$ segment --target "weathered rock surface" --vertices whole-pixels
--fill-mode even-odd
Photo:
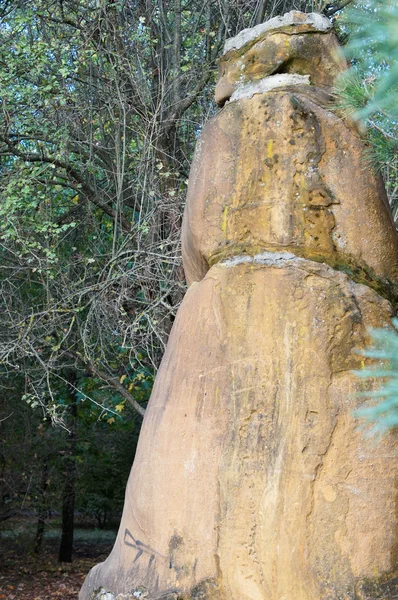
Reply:
[[[211,265],[226,256],[270,250],[288,250],[311,259],[324,261],[376,287],[398,279],[398,243],[382,181],[372,169],[366,167],[366,149],[363,141],[354,127],[350,127],[328,107],[328,95],[320,88],[299,84],[294,86],[273,89],[266,93],[228,103],[221,112],[206,125],[198,144],[193,162],[183,227],[184,266],[189,281],[199,281]]]
[[[256,81],[276,73],[309,75],[313,85],[332,86],[335,78],[347,65],[339,49],[336,36],[331,31],[331,23],[324,17],[315,13],[307,14],[292,11],[281,17],[277,17],[263,24],[248,30],[244,30],[240,34],[226,42],[224,55],[219,59],[219,78],[215,92],[215,99],[222,106],[237,88],[248,82]]]
[[[139,598],[171,600],[391,600],[397,595],[396,478],[397,459],[392,435],[375,444],[358,431],[352,412],[361,400],[355,393],[365,384],[351,373],[363,360],[353,350],[365,344],[367,327],[388,326],[393,311],[389,298],[394,298],[397,275],[397,239],[382,185],[371,169],[363,170],[364,144],[355,128],[342,121],[328,107],[330,90],[298,81],[289,86],[264,89],[232,101],[206,126],[198,143],[191,174],[183,232],[184,267],[191,284],[178,313],[146,413],[127,490],[123,516],[115,546],[109,558],[91,571],[80,594],[80,600]],[[317,36],[330,36],[329,28],[320,31],[319,21],[296,13],[283,21],[281,35],[304,37],[302,27],[309,27],[308,39],[317,45]],[[256,40],[247,33],[228,50],[232,62]],[[277,35],[274,26],[261,30],[260,36]],[[247,79],[234,87],[235,91],[251,85]],[[332,73],[337,63],[326,63],[325,72]]]
[[[304,13],[293,10],[282,16],[277,16],[266,21],[251,28],[245,29],[240,32],[235,37],[227,39],[224,46],[224,57],[230,50],[238,50],[253,42],[257,42],[266,33],[272,32],[276,30],[279,33],[283,31],[293,35],[304,32],[330,32],[332,29],[332,25],[328,18],[318,13]]]
[[[196,597],[190,591],[202,581],[219,583],[205,598],[276,600],[283,597],[294,600],[356,598],[354,586],[392,570],[395,526],[394,507],[394,452],[391,438],[377,446],[362,436],[351,413],[357,401],[353,395],[361,386],[351,372],[361,361],[351,350],[364,344],[365,327],[387,325],[392,312],[389,303],[368,287],[356,283],[327,266],[294,257],[269,256],[235,264],[234,260],[212,267],[203,281],[190,287],[178,315],[146,415],[128,488],[121,529],[111,556],[90,574],[87,584],[92,590],[102,586],[117,593],[131,591],[141,586],[150,591],[150,599],[175,591],[179,597]]]

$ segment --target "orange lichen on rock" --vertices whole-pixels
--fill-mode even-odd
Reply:
[[[80,594],[80,600],[131,600],[138,598],[173,600],[390,600],[396,596],[396,453],[392,434],[376,444],[365,438],[353,416],[363,384],[352,372],[362,362],[355,349],[366,344],[368,327],[389,327],[396,296],[398,241],[381,180],[371,169],[362,169],[365,144],[355,127],[330,110],[331,82],[342,67],[325,17],[291,13],[229,40],[221,64],[220,102],[230,101],[205,127],[197,146],[191,173],[182,235],[184,266],[190,286],[177,315],[146,413],[127,490],[124,511],[117,540],[109,558],[91,571]]]

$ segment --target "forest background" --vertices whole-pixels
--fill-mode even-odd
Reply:
[[[0,417],[0,539],[18,541],[21,550],[37,557],[45,537],[58,540],[60,562],[71,562],[76,516],[80,527],[115,527],[120,517],[126,480],[133,460],[141,421],[175,315],[185,290],[179,243],[180,226],[192,153],[203,123],[217,110],[212,98],[217,72],[216,62],[227,36],[293,9],[322,12],[334,21],[342,45],[347,45],[353,68],[337,85],[335,110],[367,122],[369,144],[364,170],[370,163],[382,172],[394,217],[398,218],[398,139],[395,126],[398,115],[398,8],[395,1],[243,0],[1,0],[0,5]],[[384,427],[397,425],[398,336],[375,331],[376,348],[367,352],[386,361],[394,377],[383,408],[369,415]]]

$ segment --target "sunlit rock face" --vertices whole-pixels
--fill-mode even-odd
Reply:
[[[190,287],[179,310],[148,406],[126,494],[125,507],[117,540],[109,558],[90,572],[80,594],[80,600],[141,598],[171,600],[390,600],[395,597],[396,543],[395,480],[397,460],[391,435],[377,444],[364,437],[351,413],[362,400],[357,394],[363,384],[351,373],[363,360],[354,350],[366,344],[368,327],[388,326],[393,312],[391,302],[396,296],[398,242],[381,181],[365,164],[366,147],[356,128],[335,114],[331,105],[331,84],[344,65],[328,21],[319,15],[289,14],[228,39],[221,62],[217,98],[224,107],[207,125],[199,138],[192,168],[182,234],[184,266]]]

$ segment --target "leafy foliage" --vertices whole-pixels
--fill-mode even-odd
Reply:
[[[97,400],[104,383],[119,390],[115,406],[122,406],[120,395],[134,404],[136,395],[140,396],[140,385],[135,385],[134,394],[121,382],[135,364],[139,370],[156,368],[183,289],[177,252],[181,194],[185,183],[177,181],[166,135],[176,122],[167,120],[167,110],[177,110],[163,101],[159,113],[158,78],[148,81],[154,59],[151,35],[140,10],[106,3],[57,3],[41,1],[17,5],[6,13],[1,29],[0,59],[4,122],[0,129],[1,221],[0,225],[3,332],[0,348],[5,373],[12,374],[15,368],[25,373],[26,387],[25,399],[45,405],[55,420],[62,420],[63,406],[59,400],[65,369],[76,368],[80,384],[89,376],[95,385],[84,385]],[[170,60],[165,67],[167,87],[171,71]],[[192,83],[193,71],[184,78]]]
[[[31,2],[6,2],[0,10],[0,94],[2,100],[0,130],[0,361],[3,379],[12,378],[17,371],[25,377],[25,401],[45,407],[56,422],[64,422],[65,404],[61,402],[67,372],[75,371],[79,392],[103,406],[103,418],[112,419],[127,400],[142,416],[147,396],[145,382],[150,381],[159,364],[175,314],[185,289],[179,250],[179,228],[193,144],[206,116],[214,110],[210,90],[215,73],[215,61],[227,36],[290,9],[335,11],[339,4],[303,0],[253,1],[231,0],[183,5],[177,0],[173,3],[96,0],[35,0]],[[146,372],[145,379],[136,379],[140,372]]]

